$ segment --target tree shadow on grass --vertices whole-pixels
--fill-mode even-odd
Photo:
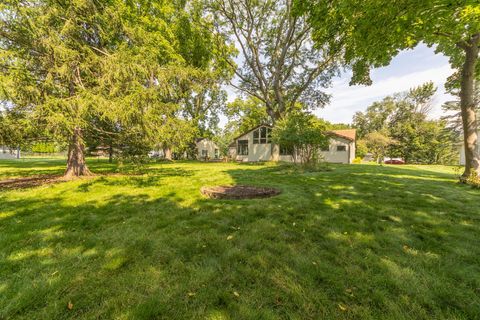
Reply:
[[[269,168],[255,171],[255,179],[241,171],[230,172],[238,184],[248,184],[284,188],[284,193],[277,198],[277,210],[264,201],[265,219],[280,223],[269,230],[278,236],[271,240],[276,244],[288,243],[288,247],[296,247],[287,255],[291,257],[286,264],[296,265],[291,270],[291,277],[284,276],[286,281],[295,282],[305,292],[322,291],[324,302],[328,300],[330,317],[338,317],[347,314],[355,318],[381,317],[386,318],[448,318],[474,318],[480,316],[480,300],[478,289],[480,283],[478,258],[480,251],[475,239],[480,232],[480,209],[477,204],[479,193],[455,183],[451,175],[392,168],[364,167],[361,173],[351,167],[337,166],[333,172],[310,173],[290,175],[276,174],[280,168]],[[316,316],[320,316],[326,310],[318,307]],[[283,229],[289,230],[284,232],[285,238],[278,237]],[[305,280],[310,279],[300,284],[299,279]],[[311,259],[309,266],[305,259]]]
[[[466,189],[440,174],[430,181],[422,172],[406,173],[399,170],[363,168],[362,173],[340,165],[330,172],[295,174],[273,174],[272,167],[254,167],[250,170],[234,166],[225,173],[234,183],[276,187],[283,190],[283,194],[272,198],[234,201],[205,199],[197,192],[187,204],[177,199],[185,179],[198,186],[198,172],[167,166],[163,176],[127,177],[105,177],[94,179],[84,186],[71,182],[71,193],[53,191],[45,198],[35,196],[16,198],[8,193],[0,205],[0,279],[0,297],[0,318],[75,318],[196,319],[233,318],[258,319],[381,318],[386,319],[475,318],[478,313],[479,263],[480,252],[477,244],[480,210],[476,205],[478,197],[463,193]],[[158,193],[153,192],[164,178],[172,185]],[[128,187],[138,194],[121,194]],[[84,201],[74,202],[83,194],[89,195]],[[73,302],[73,310],[66,309],[68,301]],[[98,190],[105,190],[105,196],[97,194]]]

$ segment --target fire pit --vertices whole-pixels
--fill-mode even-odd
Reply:
[[[260,187],[241,185],[237,185],[235,186],[205,186],[200,189],[201,193],[206,196],[210,198],[217,199],[239,199],[262,198],[271,197],[280,194],[280,190],[274,188]]]

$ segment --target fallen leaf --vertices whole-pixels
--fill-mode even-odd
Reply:
[[[186,294],[190,297],[196,296],[195,295],[195,293],[193,292],[188,292],[188,294]]]
[[[67,309],[70,310],[74,309],[73,308],[73,304],[70,300],[67,305]]]
[[[347,309],[347,307],[342,304],[338,304],[339,309],[342,311],[346,311]]]
[[[238,292],[235,291],[233,292],[234,296],[239,297],[240,296]]]
[[[347,293],[352,293],[352,289],[348,288],[345,290]]]
[[[229,235],[227,238],[227,240],[229,240],[233,239],[233,235]]]
[[[316,262],[312,262],[313,265],[317,265],[317,263]]]

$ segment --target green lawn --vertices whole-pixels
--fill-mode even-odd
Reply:
[[[112,175],[42,186],[29,189],[0,191],[0,319],[312,319],[480,319],[480,191],[456,183],[454,168],[433,166],[334,165],[332,171],[300,173],[284,166],[189,162],[151,165],[144,176]],[[280,196],[267,199],[243,200],[206,200],[199,192],[200,186],[236,183],[276,187],[284,191]],[[0,179],[48,173],[61,173],[65,164],[60,160],[37,160],[28,161],[0,161]],[[96,172],[116,171],[116,166],[92,159],[89,166]]]

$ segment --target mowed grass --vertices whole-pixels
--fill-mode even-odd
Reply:
[[[285,166],[188,162],[150,165],[146,174],[133,176],[109,175],[20,190],[0,190],[0,319],[352,319],[480,319],[480,191],[456,183],[454,168],[431,166],[334,165],[332,171],[302,173]],[[204,198],[199,191],[202,185],[247,184],[280,188],[283,192],[278,197],[250,200],[212,200]],[[4,179],[41,173],[61,173],[64,167],[62,160],[0,161],[0,177]],[[94,160],[89,165],[95,172],[115,172],[116,166]]]

